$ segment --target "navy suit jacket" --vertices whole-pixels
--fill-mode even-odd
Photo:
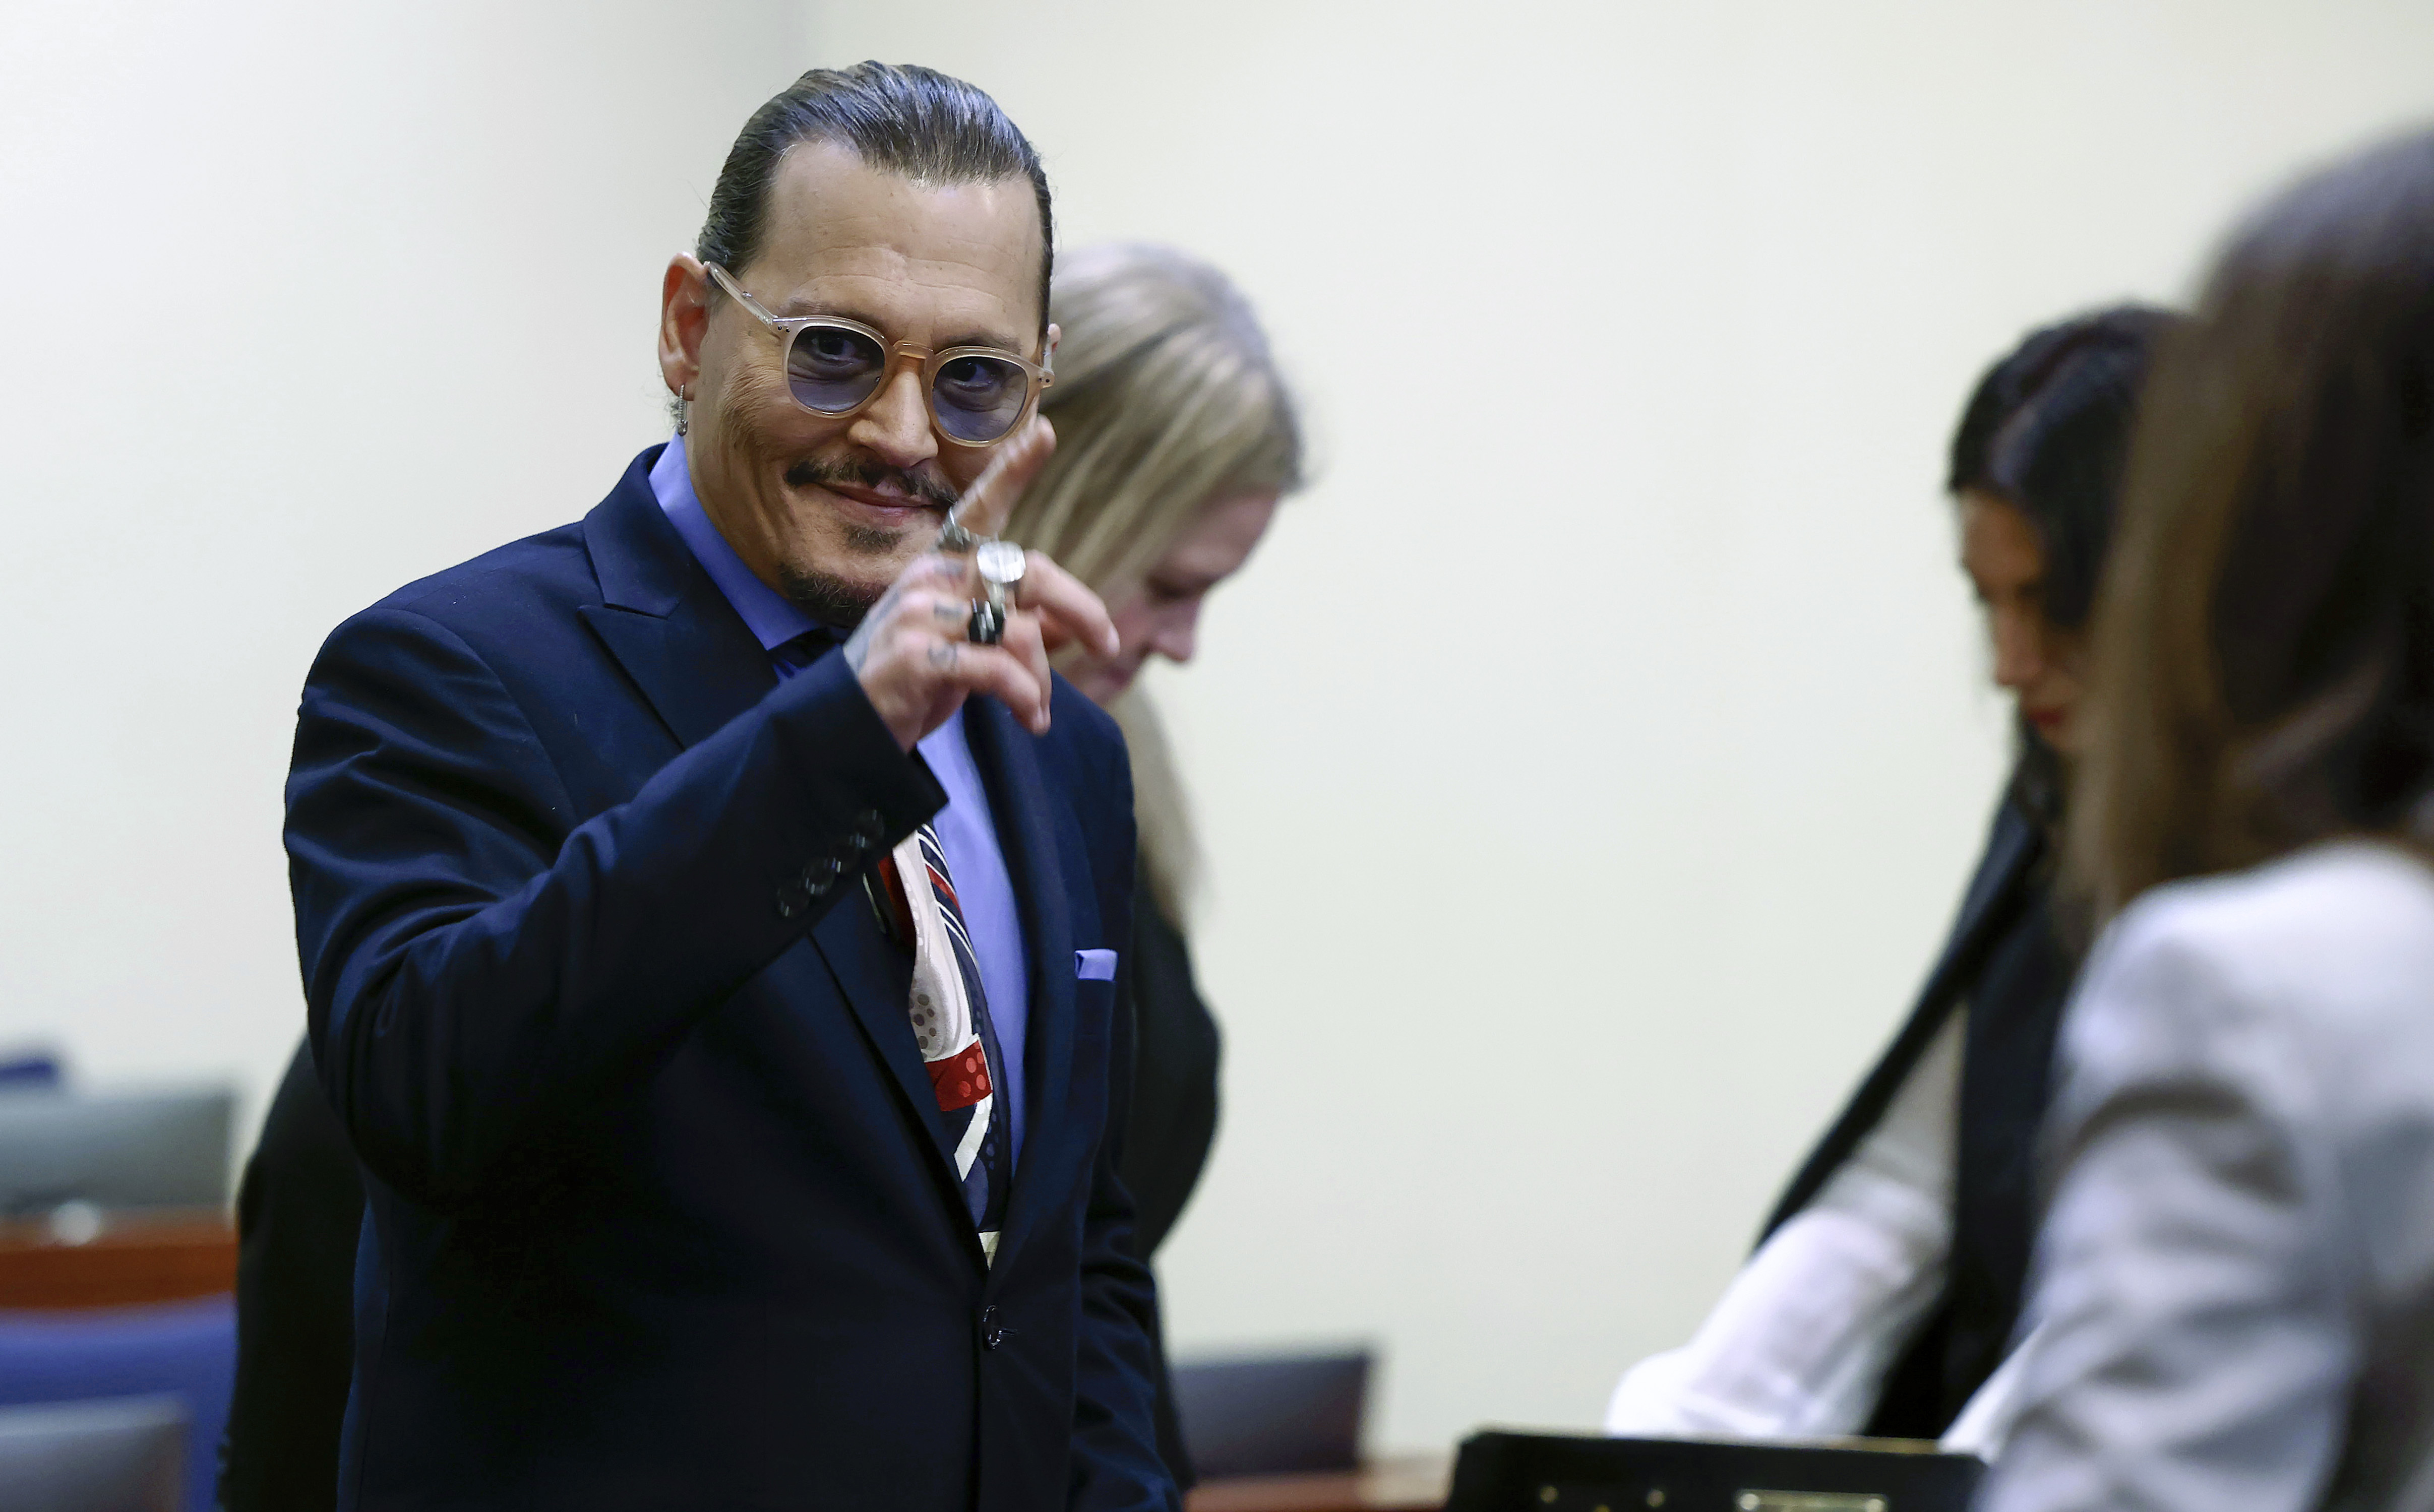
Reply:
[[[1125,1068],[1108,980],[1076,980],[1076,951],[1126,943],[1135,857],[1129,768],[1113,722],[1060,681],[1048,737],[1033,739],[995,701],[974,700],[966,718],[1020,902],[1031,970],[1026,1134],[994,1266],[984,1263],[907,1015],[910,964],[882,933],[858,875],[945,801],[924,765],[900,749],[836,653],[780,686],[766,655],[665,518],[646,484],[653,448],[583,521],[502,549],[400,590],[334,632],[307,679],[287,792],[286,841],[316,1062],[367,1175],[354,1373],[340,1463],[344,1508],[1135,1508],[1175,1504],[1153,1445],[1146,1270],[1129,1256],[1131,1211],[1101,1136]]]

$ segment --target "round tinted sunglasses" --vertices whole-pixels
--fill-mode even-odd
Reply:
[[[997,348],[965,346],[934,350],[909,343],[890,343],[879,332],[860,323],[836,317],[780,317],[771,314],[720,265],[707,263],[704,267],[719,286],[780,339],[789,391],[802,408],[827,417],[843,418],[858,413],[883,392],[900,363],[915,363],[922,369],[923,390],[934,429],[946,441],[962,446],[986,446],[1003,439],[1021,423],[1043,388],[1053,382],[1053,372]]]

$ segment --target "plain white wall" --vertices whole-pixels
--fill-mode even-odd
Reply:
[[[1208,1179],[1160,1262],[1179,1351],[1365,1335],[1386,1351],[1379,1443],[1440,1446],[1483,1419],[1590,1425],[1620,1365],[1684,1337],[1726,1279],[1775,1191],[1909,1006],[1980,841],[2006,752],[1939,489],[1941,448],[1975,373],[2029,325],[2098,300],[2177,295],[2233,211],[2298,163],[2434,107],[2434,7],[2127,0],[2038,5],[1439,3],[1006,6],[945,0],[814,10],[816,59],[928,61],[991,89],[1047,154],[1069,245],[1110,235],[1172,240],[1228,267],[1259,303],[1307,393],[1323,444],[1320,481],[1208,615],[1200,664],[1161,680],[1204,818],[1212,883],[1196,940],[1204,985],[1228,1033],[1225,1124]]]
[[[313,653],[335,622],[404,581],[579,514],[609,488],[630,453],[664,434],[664,393],[652,354],[659,269],[692,235],[727,145],[746,113],[782,81],[800,19],[778,3],[554,3],[64,0],[0,6],[0,284],[9,291],[8,362],[0,366],[0,495],[8,527],[0,587],[0,1043],[57,1038],[88,1082],[234,1077],[249,1093],[246,1137],[301,1029],[301,1003],[279,828],[297,696]]]
[[[59,1037],[89,1081],[235,1076],[259,1102],[293,1046],[300,1011],[277,823],[297,685],[329,626],[402,581],[583,511],[664,423],[649,345],[659,266],[692,235],[721,155],[747,111],[802,66],[876,56],[944,66],[995,91],[1048,154],[1068,239],[1158,237],[1213,256],[1258,298],[1311,400],[1323,472],[1208,618],[1203,663],[1160,684],[1189,756],[1214,877],[1197,935],[1204,983],[1228,1030],[1226,1124],[1206,1185],[1163,1259],[1173,1331],[1184,1351],[1366,1336],[1387,1351],[1380,1443],[1441,1445],[1482,1419],[1587,1424],[1622,1362],[1680,1338],[1721,1286],[1774,1189],[1906,1007],[1974,853],[2004,754],[1936,483],[1944,433],[1974,372],[2027,325],[2095,300],[2177,293],[2231,211],[2298,163],[2434,105],[2434,9],[2391,3],[1712,4],[866,6],[152,3],[81,0],[0,8],[0,266],[13,297],[0,422],[9,545],[0,559],[0,1040]]]

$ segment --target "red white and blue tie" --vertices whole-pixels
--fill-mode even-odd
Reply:
[[[878,865],[897,939],[911,945],[915,964],[909,1010],[914,1030],[952,1144],[953,1164],[985,1253],[993,1261],[1011,1173],[1010,1141],[998,1090],[1005,1085],[1003,1064],[974,952],[936,832],[925,823]],[[906,877],[927,884],[907,889]]]

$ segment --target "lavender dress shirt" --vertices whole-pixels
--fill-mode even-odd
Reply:
[[[1027,966],[1024,942],[1014,891],[994,824],[986,790],[969,748],[960,708],[917,747],[949,798],[934,821],[973,945],[1008,1081],[1007,1110],[1015,1160],[1020,1159],[1025,1127],[1024,1061],[1028,1024]],[[659,505],[722,593],[767,652],[822,625],[756,576],[708,518],[692,485],[683,437],[672,437],[649,476]],[[797,668],[773,655],[773,663],[780,679],[793,675]]]

